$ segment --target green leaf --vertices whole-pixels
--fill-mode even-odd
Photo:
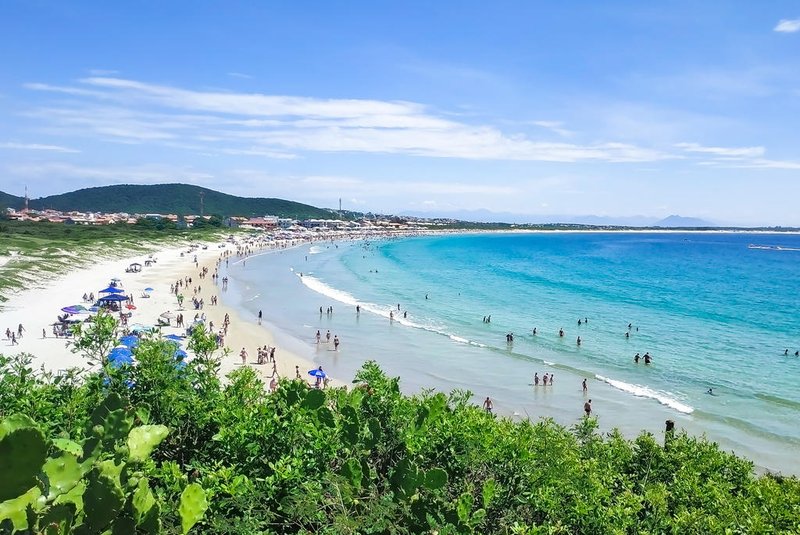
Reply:
[[[59,456],[47,460],[42,469],[48,480],[49,490],[47,499],[52,500],[57,497],[70,491],[79,483],[83,475],[81,467],[76,458],[72,453],[62,452]]]
[[[11,500],[0,502],[0,522],[9,519],[17,530],[24,530],[28,528],[27,513],[28,506],[41,497],[41,490],[37,487],[33,487],[23,495]],[[6,533],[6,531],[0,529],[0,533]]]
[[[131,429],[128,436],[128,445],[130,453],[130,459],[136,461],[143,461],[149,457],[155,447],[163,441],[169,433],[169,429],[163,425],[145,425]]]
[[[307,392],[305,396],[301,405],[303,407],[312,410],[314,410],[324,405],[326,399],[324,391],[317,389],[312,389]]]
[[[117,516],[124,505],[124,496],[122,491],[113,479],[97,470],[93,470],[89,475],[86,489],[83,495],[85,522],[88,528],[95,533],[106,529]]]
[[[46,459],[47,447],[44,437],[40,430],[32,427],[17,427],[8,432],[0,441],[0,502],[20,496],[36,485],[36,477],[39,473]]]
[[[459,498],[457,505],[457,512],[460,523],[468,524],[470,518],[473,504],[473,498],[471,494],[467,493],[462,493]]]
[[[203,517],[208,505],[203,487],[196,483],[192,483],[185,488],[181,496],[179,509],[183,533],[185,534]]]
[[[413,495],[420,482],[419,478],[418,470],[415,464],[407,459],[402,459],[397,464],[391,477],[391,481],[395,490],[400,492],[406,496]]]
[[[325,407],[320,407],[317,411],[317,418],[320,423],[326,427],[332,428],[335,427],[335,422],[334,417],[332,412],[329,408]]]
[[[132,499],[132,506],[135,520],[137,525],[141,525],[147,518],[148,514],[153,508],[156,503],[155,498],[150,488],[146,479],[142,478],[139,482],[136,490],[134,491]]]
[[[424,481],[423,485],[430,490],[437,490],[443,488],[447,484],[448,478],[448,474],[443,469],[437,468],[432,468],[425,473]]]
[[[368,449],[372,449],[376,447],[381,438],[382,434],[380,423],[375,417],[367,419],[367,425],[370,432],[370,436],[368,442],[367,440],[365,444]]]
[[[23,428],[36,428],[37,426],[34,420],[23,414],[15,414],[0,421],[0,439],[1,439],[11,432]]]
[[[54,534],[60,534],[67,535],[70,531],[74,520],[76,509],[74,504],[63,504],[53,506],[48,509],[45,515],[41,517],[39,524],[40,528],[45,527],[47,535]]]
[[[60,450],[72,454],[76,457],[80,457],[83,452],[82,446],[72,440],[60,438],[57,438],[52,441],[54,446]]]
[[[133,519],[127,516],[118,516],[114,521],[112,525],[111,534],[114,535],[128,535],[132,534],[136,532],[136,524]]]
[[[347,478],[352,485],[357,489],[361,489],[363,475],[360,463],[355,459],[350,459],[342,466],[342,475]]]
[[[491,503],[497,492],[497,482],[493,479],[489,479],[484,482],[482,489],[483,508],[488,508]]]

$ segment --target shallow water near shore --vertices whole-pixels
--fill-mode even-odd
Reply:
[[[796,318],[800,271],[800,236],[784,234],[668,233],[589,233],[472,234],[316,244],[254,256],[221,268],[232,280],[224,299],[253,319],[261,309],[266,323],[282,346],[312,359],[337,378],[348,381],[365,360],[376,359],[387,373],[400,376],[404,391],[470,389],[478,402],[490,395],[498,414],[520,418],[550,417],[569,426],[580,418],[584,401],[590,397],[602,430],[618,427],[629,437],[644,429],[662,437],[665,419],[694,434],[704,434],[727,449],[750,458],[761,468],[798,474],[796,455],[800,447],[800,387],[800,358],[792,356],[800,347]],[[533,374],[555,373],[554,386],[532,386]],[[343,341],[338,352],[324,339],[327,329]],[[653,364],[633,363],[635,352],[653,354]],[[582,393],[581,380],[588,379],[588,395]],[[321,331],[323,343],[315,344],[316,329]],[[506,341],[506,334],[514,332],[513,344]]]

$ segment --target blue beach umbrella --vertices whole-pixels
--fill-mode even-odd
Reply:
[[[81,311],[74,306],[66,306],[68,307],[63,307],[61,310],[66,313],[71,314],[77,314]]]
[[[112,294],[97,299],[102,302],[115,302],[128,301],[129,297],[119,294]]]
[[[188,356],[188,355],[185,351],[181,349],[177,349],[174,353],[174,358],[177,360],[182,360]]]
[[[182,336],[174,334],[171,334],[164,336],[165,339],[173,341],[180,342],[184,340]]]
[[[309,370],[308,374],[314,377],[322,378],[326,378],[328,376],[327,375],[323,370],[319,369],[312,369],[314,370]]]
[[[138,346],[139,340],[138,336],[132,335],[128,335],[120,338],[119,342],[129,348],[133,348]]]
[[[143,290],[146,292],[151,292],[155,290],[151,287],[148,287]]]
[[[131,350],[126,347],[118,347],[111,350],[107,357],[110,364],[114,367],[119,367],[123,365],[129,365],[133,364],[133,359]]]

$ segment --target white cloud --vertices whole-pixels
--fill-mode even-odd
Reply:
[[[532,124],[549,130],[563,137],[571,137],[575,133],[563,127],[563,123],[559,121],[552,121],[540,120],[538,121],[533,121]]]
[[[387,153],[441,158],[565,162],[593,161],[610,162],[640,162],[668,159],[670,155],[661,151],[628,143],[602,142],[587,144],[545,142],[514,133],[507,133],[492,125],[471,124],[431,112],[426,106],[415,102],[360,99],[325,99],[306,97],[190,90],[117,78],[91,77],[80,81],[86,87],[63,87],[44,84],[25,84],[28,89],[64,93],[83,99],[69,107],[47,108],[34,112],[41,120],[70,135],[83,134],[126,142],[182,143],[204,145],[207,149],[200,151],[290,159],[295,151]],[[539,125],[565,135],[571,133],[552,121],[540,121]],[[221,150],[216,146],[223,141],[227,147]]]
[[[251,79],[254,77],[248,74],[237,72],[228,72],[227,75],[234,78],[247,79]]]
[[[11,164],[4,167],[6,171],[18,177],[41,178],[50,180],[71,179],[79,179],[84,182],[89,181],[103,185],[126,183],[140,183],[144,184],[172,182],[209,184],[215,176],[208,173],[184,167],[160,165],[121,166],[89,166],[60,162],[38,162],[34,163]]]
[[[115,70],[101,69],[91,69],[87,72],[93,76],[110,76],[119,74],[119,71]]]
[[[64,153],[79,153],[79,150],[61,146],[45,144],[27,143],[4,142],[0,142],[0,149],[19,150],[25,150],[48,151]]]
[[[775,26],[774,31],[784,33],[792,33],[800,31],[800,19],[783,19]]]
[[[753,158],[763,156],[765,152],[765,148],[761,146],[745,147],[715,147],[703,146],[696,143],[678,143],[675,146],[688,152],[708,154],[722,157],[733,158]]]

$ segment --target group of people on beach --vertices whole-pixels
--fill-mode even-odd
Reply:
[[[6,328],[5,334],[8,341],[10,341],[11,345],[19,345],[19,339],[23,338],[23,334],[25,331],[25,329],[21,323],[20,323],[15,331],[10,328]]]
[[[339,346],[340,342],[338,335],[334,335],[333,337],[334,351],[338,351]],[[316,344],[320,344],[322,340],[322,336],[320,330],[317,330],[315,337],[316,341]],[[331,334],[330,330],[327,330],[325,336],[325,343],[329,343],[331,340]]]

